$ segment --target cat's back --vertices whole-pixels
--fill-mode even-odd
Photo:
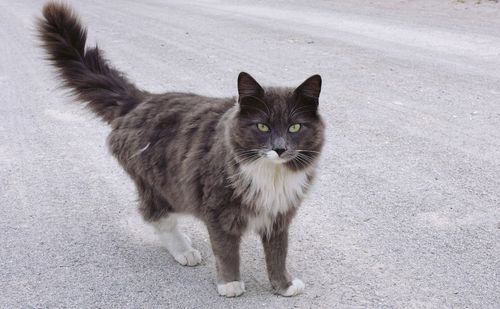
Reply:
[[[189,93],[167,93],[165,94],[157,94],[149,96],[134,109],[127,114],[115,120],[112,125],[114,131],[121,131],[126,134],[129,131],[134,134],[138,134],[137,130],[144,134],[179,133],[183,130],[185,125],[189,125],[195,123],[199,124],[205,121],[217,121],[228,110],[235,105],[235,100],[231,98],[212,98]]]
[[[183,156],[187,153],[195,151],[192,147],[192,142],[196,140],[203,140],[210,145],[210,139],[214,137],[214,131],[224,114],[235,105],[235,98],[214,98],[188,93],[165,93],[167,94],[152,95],[127,114],[115,120],[112,124],[113,129],[108,139],[110,149],[124,167],[130,172],[137,172],[138,169],[143,170],[146,165],[150,171],[156,169],[175,171]]]
[[[169,93],[152,95],[147,98],[133,110],[119,120],[119,125],[124,126],[135,127],[139,125],[140,127],[157,125],[159,121],[177,119],[176,123],[170,122],[171,125],[179,124],[191,118],[206,115],[205,117],[221,115],[230,108],[235,105],[235,98],[218,98],[208,97],[190,93],[184,93],[173,92]]]

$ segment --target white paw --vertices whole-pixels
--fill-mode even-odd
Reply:
[[[294,278],[290,286],[285,290],[280,291],[279,293],[283,296],[289,297],[294,296],[300,294],[304,291],[305,285],[300,279]]]
[[[219,295],[229,297],[236,297],[242,295],[245,291],[244,281],[234,281],[223,284],[219,284],[218,283],[217,288]]]
[[[174,259],[179,263],[184,266],[195,266],[201,263],[202,258],[200,253],[197,249],[190,248],[190,249],[182,253],[173,255]]]

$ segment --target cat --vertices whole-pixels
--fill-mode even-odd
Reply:
[[[37,33],[48,59],[56,68],[64,84],[73,94],[112,128],[107,141],[111,152],[136,184],[140,202],[139,209],[145,221],[153,226],[162,243],[177,262],[183,265],[194,266],[201,262],[200,252],[192,247],[189,237],[180,231],[177,224],[177,215],[188,214],[197,217],[206,225],[216,263],[218,294],[228,297],[240,296],[245,290],[239,267],[240,261],[239,250],[241,239],[245,232],[254,231],[262,238],[268,275],[273,291],[284,296],[294,296],[304,291],[304,283],[287,271],[286,262],[289,226],[313,179],[324,140],[325,126],[318,111],[322,79],[319,75],[311,76],[295,89],[282,87],[262,87],[249,73],[241,72],[237,79],[238,96],[230,98],[212,98],[190,93],[177,93],[152,94],[139,89],[106,61],[97,47],[86,48],[86,29],[72,9],[64,4],[49,2],[43,7],[43,17],[37,20]]]

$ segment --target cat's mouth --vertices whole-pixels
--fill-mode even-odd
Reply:
[[[293,167],[297,169],[301,169],[310,166],[314,165],[316,158],[320,151],[310,150],[291,150],[285,151],[280,154],[273,150],[266,150],[260,152],[260,157],[268,162],[275,164],[286,164]]]
[[[263,152],[263,156],[264,158],[274,163],[278,164],[282,164],[287,162],[291,160],[294,157],[290,157],[288,154],[284,153],[281,155],[279,155],[276,151],[272,150],[271,150]]]
[[[266,162],[278,165],[285,164],[291,164],[298,168],[307,166],[313,163],[314,159],[311,153],[320,153],[316,151],[302,150],[283,150],[278,152],[274,150],[270,149],[257,149],[249,151],[249,150],[240,152],[242,153],[239,157],[242,163],[249,163],[255,161]]]

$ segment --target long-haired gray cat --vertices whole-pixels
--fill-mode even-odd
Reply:
[[[240,296],[245,290],[240,274],[239,246],[243,233],[253,230],[260,235],[263,243],[270,282],[275,292],[285,296],[297,295],[303,291],[304,283],[287,272],[286,263],[289,225],[313,178],[316,164],[324,141],[324,125],[318,113],[318,100],[321,88],[321,78],[318,74],[310,77],[295,89],[270,87],[262,88],[247,72],[238,75],[238,98],[211,98],[189,93],[174,93],[154,94],[138,89],[104,59],[99,48],[86,48],[86,31],[70,8],[62,4],[48,2],[43,9],[43,18],[38,21],[39,36],[51,62],[57,69],[65,85],[94,112],[112,127],[108,142],[111,151],[136,184],[140,200],[140,210],[145,220],[154,226],[161,241],[176,261],[183,265],[194,266],[201,262],[201,254],[191,246],[190,239],[177,228],[176,217],[179,213],[194,215],[206,224],[216,261],[218,294],[229,297]]]

